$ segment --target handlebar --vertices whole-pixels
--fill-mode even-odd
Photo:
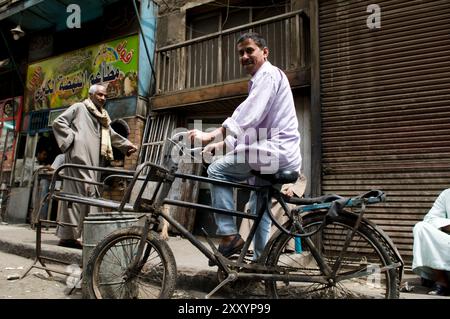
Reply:
[[[180,149],[180,151],[187,152],[194,156],[195,154],[199,154],[203,151],[203,147],[188,148],[187,146],[186,139],[188,134],[187,130],[183,132],[179,132],[173,135],[169,140],[176,144]]]
[[[185,131],[183,132],[179,132],[175,134],[170,138],[169,139],[173,141],[177,140],[178,138],[178,141],[181,141],[180,137],[187,137],[188,133],[189,132]]]
[[[167,168],[171,168],[175,169],[177,167],[177,163],[184,157],[185,160],[188,159],[195,163],[202,163],[208,160],[208,156],[212,156],[212,154],[206,153],[203,152],[204,148],[202,147],[188,147],[192,144],[187,140],[188,131],[183,131],[175,134],[170,137],[166,140],[164,155],[164,162],[163,166]],[[174,148],[176,145],[175,151],[174,153]]]

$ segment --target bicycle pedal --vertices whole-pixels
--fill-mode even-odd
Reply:
[[[205,299],[208,299],[220,289],[225,285],[236,280],[238,278],[237,273],[233,271],[234,272],[230,272],[225,279],[218,284],[210,293],[205,296]]]

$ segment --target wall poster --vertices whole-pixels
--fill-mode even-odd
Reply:
[[[15,151],[16,141],[16,137],[19,131],[22,112],[22,96],[19,97],[9,98],[0,101],[0,168],[4,171],[9,171],[12,169]]]
[[[88,95],[88,89],[92,84],[101,83],[108,83],[108,99],[137,95],[138,75],[138,44],[139,46],[138,35],[130,36],[84,48],[34,63],[28,66],[24,103],[24,111],[27,112],[50,108],[67,107],[74,103],[84,100]]]

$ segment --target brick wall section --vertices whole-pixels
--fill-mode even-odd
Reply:
[[[139,148],[141,144],[144,132],[144,128],[145,122],[142,118],[135,117],[133,118],[128,118],[124,119],[127,123],[130,128],[130,134],[127,138],[132,142]],[[121,201],[127,186],[127,182],[122,182],[119,180],[114,180],[112,185],[104,192],[103,197],[113,200],[117,201]],[[124,169],[129,170],[134,170],[137,165],[139,149],[138,148],[138,152],[134,153],[129,157],[125,156]]]
[[[144,127],[145,123],[143,119],[138,117],[133,117],[135,118],[130,118],[124,119],[130,127],[130,134],[128,138],[131,142],[133,142],[136,146],[140,147],[142,140],[144,132]],[[125,157],[125,161],[124,166],[125,169],[131,170],[135,169],[138,163],[138,156],[139,150],[129,157]]]
[[[122,182],[122,181],[118,179],[114,179],[112,185],[106,189],[103,193],[103,197],[112,200],[117,201],[121,201],[127,186],[126,182]]]

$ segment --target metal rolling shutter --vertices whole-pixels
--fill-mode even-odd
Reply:
[[[450,1],[401,1],[397,0],[375,1],[381,8],[381,29],[374,31],[367,29],[366,20],[369,15],[365,10],[372,1],[319,1],[322,128],[322,164],[323,172],[322,193],[337,193],[348,197],[373,188],[385,190],[388,202],[372,206],[368,210],[367,217],[382,227],[394,241],[409,268],[412,260],[412,228],[430,209],[434,200],[443,189],[450,188]]]

